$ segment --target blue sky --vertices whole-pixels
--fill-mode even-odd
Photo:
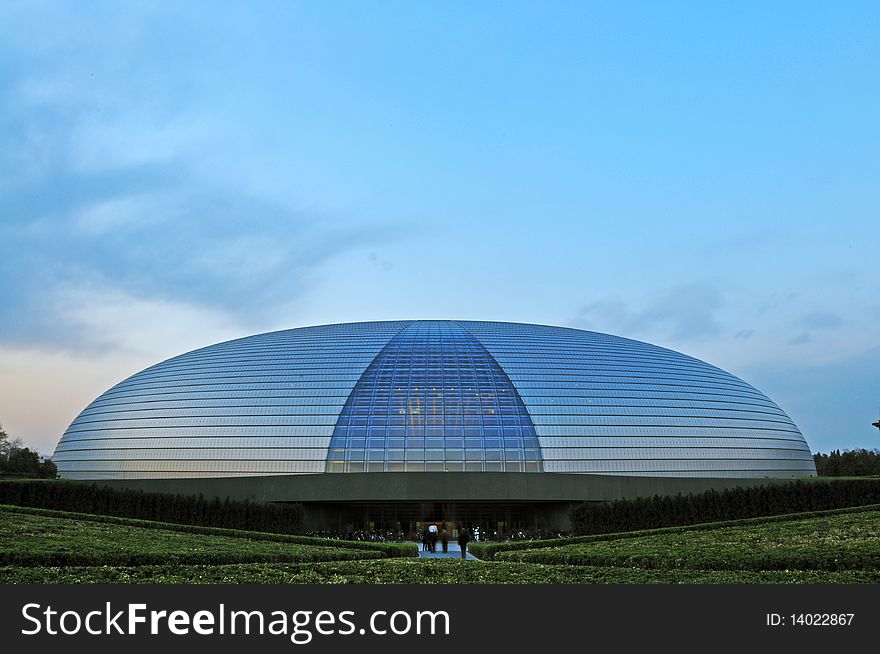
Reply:
[[[814,450],[880,446],[880,433],[869,424],[880,416],[880,210],[880,4],[866,3],[423,3],[121,3],[3,2],[0,13],[0,423],[46,453],[83,405],[122,377],[187,349],[265,330],[341,321],[404,318],[492,319],[568,325],[646,340],[692,354],[740,375],[778,401],[798,423]]]

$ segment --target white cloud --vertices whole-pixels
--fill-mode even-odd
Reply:
[[[161,194],[151,193],[149,194],[138,194],[112,198],[94,203],[79,210],[73,215],[73,229],[88,236],[96,236],[125,229],[130,229],[172,220],[179,212],[179,208],[172,202],[167,202]]]
[[[60,318],[91,335],[93,342],[111,351],[128,353],[140,357],[151,357],[154,362],[187,350],[238,337],[250,333],[233,316],[221,310],[173,300],[150,298],[141,298],[119,290],[73,286],[60,288],[56,296],[58,302],[57,311]]]

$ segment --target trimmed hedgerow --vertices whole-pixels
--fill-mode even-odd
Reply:
[[[821,517],[880,510],[880,504],[823,511],[818,511],[705,523],[672,527],[582,536],[576,536],[544,540],[495,542],[470,544],[469,549],[475,557],[485,560],[495,560],[502,552],[552,548],[576,544],[613,540],[637,538],[654,535],[679,533],[697,531],[711,531],[719,528],[793,521]]]
[[[753,487],[741,487],[719,491],[711,490],[696,494],[672,496],[657,496],[607,502],[587,502],[575,506],[570,513],[573,531],[577,535],[609,533],[802,512],[826,510],[880,503],[880,479],[836,479],[774,483]]]
[[[843,571],[787,570],[782,571],[648,570],[635,568],[585,567],[498,562],[488,563],[450,559],[423,560],[383,559],[376,560],[323,562],[311,564],[265,564],[149,566],[51,567],[0,567],[0,581],[7,583],[25,583],[186,584],[282,584],[286,583],[331,584],[626,584],[831,584],[880,582],[880,570]]]
[[[195,534],[212,535],[246,539],[301,544],[314,546],[375,551],[386,557],[418,557],[418,546],[413,543],[391,543],[343,540],[285,534],[240,530],[169,523],[111,516],[105,516],[8,505],[0,505],[0,512],[18,513],[93,522]]]
[[[188,564],[221,564],[255,562],[281,562],[292,563],[383,557],[380,552],[308,545],[262,539],[258,540],[172,531],[65,518],[0,511],[0,564],[23,566]]]
[[[0,480],[0,503],[76,512],[163,521],[167,522],[280,533],[296,534],[303,532],[303,508],[301,504],[279,504],[213,499],[207,500],[203,497],[112,488],[93,483],[45,480]]]
[[[777,521],[704,530],[684,530],[625,538],[613,538],[547,548],[497,553],[496,558],[504,561],[591,566],[621,566],[651,569],[669,569],[678,568],[724,570],[880,570],[880,510],[866,511],[854,511],[799,520]]]

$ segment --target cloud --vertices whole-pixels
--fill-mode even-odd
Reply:
[[[705,339],[718,334],[720,330],[716,312],[725,304],[721,293],[714,287],[701,284],[678,285],[650,300],[644,308],[633,308],[628,304],[619,300],[601,300],[583,306],[571,322],[573,326],[631,336],[659,335],[674,342],[686,342]]]
[[[807,314],[801,319],[800,323],[802,327],[808,330],[817,329],[836,329],[843,326],[845,322],[840,316],[834,313],[826,311],[814,311]]]
[[[789,344],[794,345],[803,345],[811,342],[812,338],[811,334],[805,332],[793,337],[788,340]]]

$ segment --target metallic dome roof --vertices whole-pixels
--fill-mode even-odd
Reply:
[[[154,365],[117,384],[88,405],[63,434],[53,457],[63,478],[118,479],[253,476],[330,472],[441,471],[554,472],[676,477],[796,477],[816,474],[810,450],[795,424],[771,399],[740,379],[712,365],[677,352],[638,341],[576,329],[513,323],[461,321],[393,321],[337,324],[272,332],[208,346]]]

